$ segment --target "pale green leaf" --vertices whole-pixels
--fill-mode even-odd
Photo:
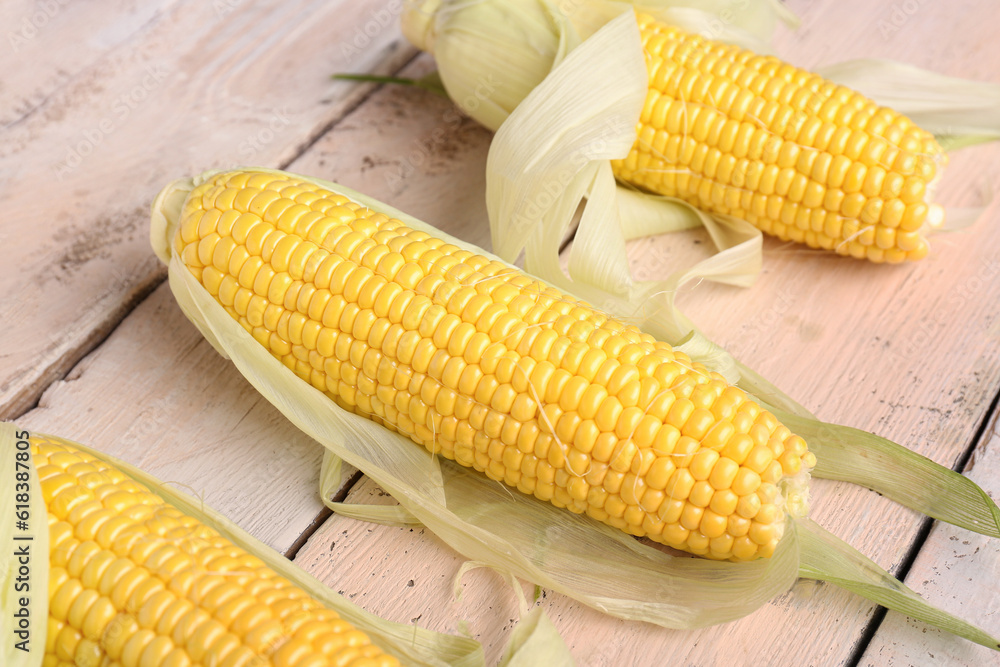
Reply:
[[[830,533],[811,520],[795,520],[801,545],[800,577],[826,581],[862,596],[887,608],[901,613],[994,650],[1000,650],[1000,640],[978,627],[933,606],[857,550]]]
[[[578,48],[546,78],[545,83],[527,96],[519,111],[500,128],[491,146],[487,164],[487,200],[491,213],[491,227],[494,252],[508,261],[515,260],[558,199],[564,199],[570,182],[586,166],[594,161],[625,157],[634,142],[634,130],[646,95],[647,77],[637,25],[631,15],[623,14],[589,39],[586,48]]]
[[[629,240],[665,233],[696,228],[703,225],[702,218],[692,206],[686,203],[672,198],[647,194],[636,190],[630,186],[619,184],[617,192],[617,203],[624,239]]]
[[[851,482],[871,489],[905,506],[934,518],[989,536],[1000,538],[1000,508],[981,488],[968,478],[900,445],[879,436],[855,429],[775,411],[775,415],[791,430],[806,439],[817,460],[813,476]]]
[[[498,667],[573,667],[575,663],[563,639],[542,608],[538,607],[534,609],[520,620],[513,632],[511,638]]]
[[[881,104],[906,115],[919,126],[935,134],[948,137],[953,146],[966,145],[1000,138],[1000,85],[950,77],[906,64],[887,60],[865,59],[844,62],[822,68],[817,72],[829,79],[858,91]]]

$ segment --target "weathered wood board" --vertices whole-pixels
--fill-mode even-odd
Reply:
[[[253,163],[310,174],[365,191],[473,243],[489,246],[482,192],[489,133],[455,114],[450,102],[417,89],[329,81],[336,71],[425,74],[431,61],[403,43],[389,2],[174,2],[89,4],[16,0],[0,7],[8,49],[0,46],[0,201],[4,202],[0,241],[10,259],[0,267],[0,337],[0,414],[26,426],[98,446],[189,490],[283,553],[298,549],[294,560],[369,610],[401,622],[477,636],[495,663],[520,612],[509,582],[485,569],[464,577],[462,600],[454,600],[451,584],[463,559],[424,530],[376,526],[326,514],[315,492],[321,449],[294,429],[201,339],[174,304],[146,240],[149,202],[167,180],[208,168]],[[977,445],[969,474],[994,495],[1000,463],[995,423],[977,440],[1000,392],[1000,236],[995,206],[971,230],[936,237],[928,260],[904,267],[875,267],[766,241],[764,274],[750,291],[702,284],[680,295],[681,306],[708,334],[824,418],[877,432],[954,467]],[[537,601],[549,613],[581,665],[649,664],[958,665],[1000,664],[997,655],[889,612],[879,626],[874,605],[829,586],[802,582],[741,622],[684,633],[613,619],[546,590]],[[794,0],[788,4],[804,18],[798,33],[780,32],[776,51],[795,63],[813,67],[848,57],[889,57],[955,75],[997,81],[999,19],[989,0],[958,0],[949,3]],[[907,582],[934,602],[999,634],[996,581],[1000,547],[993,541],[936,524],[923,542],[923,518],[863,489],[817,480],[813,485],[814,518],[895,573],[909,566]],[[939,194],[946,205],[974,205],[1000,181],[1000,147],[979,147],[956,154]],[[693,233],[630,243],[634,272],[651,277],[704,252],[706,237]],[[350,491],[348,503],[393,502],[366,479]]]
[[[4,326],[5,351],[0,357],[0,417],[13,417],[31,406],[46,386],[63,375],[114,328],[123,316],[163,278],[163,270],[148,251],[148,206],[159,189],[172,179],[236,164],[285,165],[369,93],[372,85],[332,81],[329,75],[340,70],[392,74],[416,52],[401,40],[394,15],[385,16],[382,2],[291,2],[244,3],[234,0],[162,3],[156,11],[134,10],[129,3],[80,16],[81,9],[52,0],[61,8],[22,49],[0,49],[0,70],[13,73],[0,111],[7,120],[0,149],[0,200],[5,204],[0,239],[9,260],[0,269],[0,319]],[[13,27],[25,16],[30,20],[49,3],[16,2],[3,9]],[[33,70],[42,53],[37,78],[24,75]]]

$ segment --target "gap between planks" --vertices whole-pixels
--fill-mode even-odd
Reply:
[[[974,462],[975,453],[988,445],[991,433],[995,430],[1000,417],[1000,390],[998,390],[971,440],[969,446],[950,469],[961,474],[968,471],[970,462]],[[900,581],[905,583],[917,560],[927,545],[936,520],[925,516],[909,550],[894,575]],[[855,649],[854,655],[848,663],[851,667],[860,667],[879,632],[883,628],[889,609],[880,606],[873,615]]]

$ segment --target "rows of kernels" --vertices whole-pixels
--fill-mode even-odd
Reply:
[[[178,250],[227,312],[290,369],[344,407],[406,435],[420,445],[535,496],[638,535],[709,557],[743,559],[770,555],[781,536],[784,515],[776,505],[778,482],[815,462],[805,445],[736,388],[661,342],[509,267],[463,250],[289,176],[239,173],[219,175],[190,194],[177,234]]]
[[[277,667],[319,667],[326,665],[385,667],[398,664],[361,633],[252,556],[195,519],[178,511],[107,463],[59,442],[33,439],[32,451],[48,513],[50,533],[50,599],[45,664],[106,664],[124,667],[185,667],[206,664],[251,665],[264,658]]]
[[[678,197],[709,211],[740,217],[779,238],[878,262],[897,262],[925,257],[929,247],[920,232],[925,223],[939,225],[941,209],[927,205],[927,189],[945,156],[933,136],[896,112],[879,105],[859,94],[769,56],[760,56],[731,45],[714,42],[640,16],[651,82],[638,128],[639,137],[628,157],[614,163],[618,178],[659,193]]]

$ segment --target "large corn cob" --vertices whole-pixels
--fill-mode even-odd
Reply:
[[[181,512],[109,464],[58,441],[32,437],[31,451],[48,513],[50,537],[49,616],[43,666],[48,667],[193,667],[197,665],[237,667],[387,667],[400,664],[371,642],[370,638],[210,527]]]
[[[634,146],[626,159],[612,163],[618,178],[656,193],[680,198],[707,211],[736,216],[779,238],[878,262],[922,259],[929,247],[920,230],[927,223],[941,223],[942,209],[927,203],[928,188],[946,157],[933,135],[912,124],[906,117],[851,90],[769,56],[762,56],[735,46],[718,43],[639,14],[638,19],[649,70],[649,87]]]
[[[737,388],[665,344],[502,263],[450,245],[296,176],[274,172],[235,171],[212,176],[188,193],[173,244],[184,264],[214,298],[270,353],[341,406],[400,432],[424,447],[556,505],[683,550],[717,559],[747,560],[771,555],[784,531],[786,494],[797,493],[815,459],[804,443]]]

